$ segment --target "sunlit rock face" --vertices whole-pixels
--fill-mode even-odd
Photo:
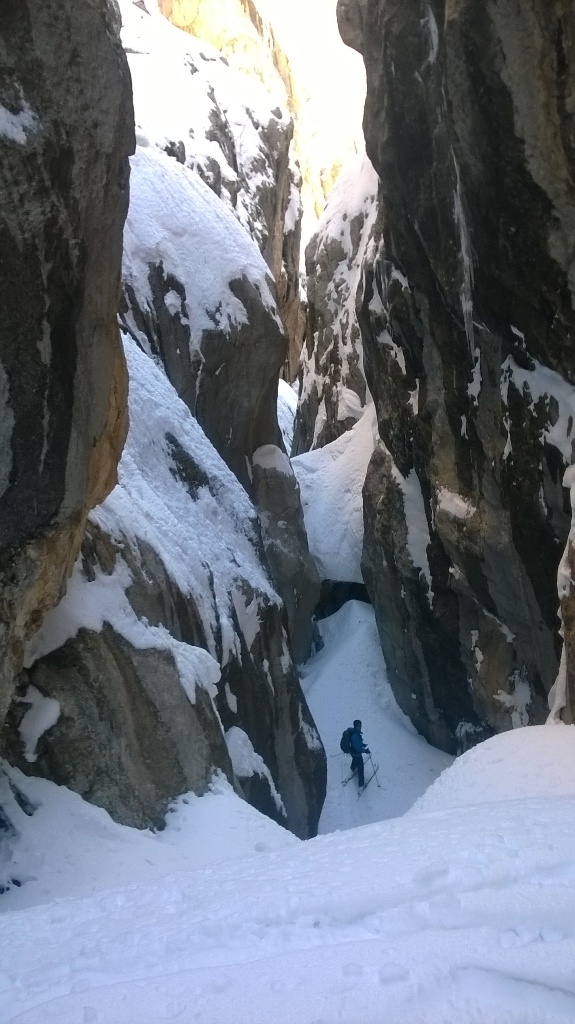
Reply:
[[[197,39],[188,41],[197,77],[193,87],[197,95],[204,79],[207,98],[201,104],[206,110],[204,137],[209,145],[201,144],[197,109],[190,107],[189,116],[193,124],[192,140],[185,134],[182,144],[187,153],[197,152],[196,167],[218,195],[228,200],[240,221],[254,237],[277,285],[280,312],[289,340],[284,373],[291,381],[296,377],[305,323],[301,308],[299,276],[302,210],[300,198],[301,176],[292,146],[294,94],[289,62],[278,43],[271,25],[261,17],[252,0],[200,0],[191,4],[186,0],[161,0],[159,8],[174,24]],[[201,158],[202,147],[209,159]],[[214,151],[214,144],[219,145],[220,153]],[[176,101],[183,103],[180,91]]]
[[[275,253],[283,252],[280,274],[276,257],[274,262],[265,254],[278,285],[281,312],[290,340],[289,355],[283,375],[291,382],[296,377],[305,328],[305,312],[299,305],[299,248],[301,231],[304,243],[309,240],[326,200],[341,170],[363,147],[360,124],[361,109],[365,92],[365,79],[360,59],[343,45],[338,33],[333,0],[293,0],[289,5],[277,0],[160,0],[160,9],[174,24],[211,43],[229,59],[231,66],[268,91],[272,105],[292,114],[294,126],[289,175],[291,179],[286,192],[280,173],[277,179],[277,195],[286,197],[290,204],[284,203],[285,220],[281,245],[276,244]],[[303,209],[296,210],[296,189],[302,188]],[[274,237],[281,241],[281,227]]]
[[[282,446],[277,419],[278,374],[286,358],[288,347],[274,284],[258,243],[265,234],[265,195],[273,175],[258,125],[275,123],[279,133],[286,127],[279,113],[267,110],[260,89],[244,98],[245,79],[231,72],[217,51],[177,29],[156,13],[154,17],[129,3],[123,3],[124,38],[134,82],[138,149],[132,164],[132,195],[124,242],[124,296],[121,317],[126,328],[150,356],[161,361],[173,386],[202,426],[213,445],[258,505],[268,491],[253,484],[252,457],[263,445]],[[319,593],[319,581],[307,547],[295,477],[291,474],[277,478],[286,499],[283,510],[265,498],[261,510],[262,538],[272,552],[278,545],[270,539],[281,521],[283,560],[290,563],[286,578],[276,559],[271,560],[274,580],[286,604],[295,656],[299,662],[308,657],[312,636],[311,614]],[[213,123],[221,124],[226,110],[225,129],[213,135]],[[170,93],[180,99],[174,110],[170,105]],[[221,182],[220,195],[214,187],[214,176]]]
[[[363,53],[368,76],[364,122],[367,151],[382,181],[383,240],[377,255],[365,266],[365,289],[359,311],[366,377],[376,404],[381,442],[371,462],[364,493],[366,530],[362,570],[376,607],[381,638],[397,699],[424,735],[451,751],[508,727],[545,720],[548,694],[557,670],[556,570],[570,525],[560,480],[572,457],[575,368],[575,21],[568,0],[527,0],[525,4],[428,3],[408,5],[397,0],[339,0],[338,13],[343,39]]]
[[[14,674],[21,666],[23,642],[59,597],[80,545],[87,510],[104,498],[113,485],[126,430],[126,376],[116,320],[123,223],[128,203],[128,155],[134,148],[129,70],[119,42],[116,7],[104,0],[85,5],[55,0],[40,2],[3,3],[0,13],[0,156],[2,167],[0,186],[0,589],[0,720],[12,694]]]
[[[317,230],[306,249],[307,293],[307,329],[300,367],[300,390],[293,445],[294,456],[328,444],[354,425],[363,413],[368,398],[364,372],[361,334],[356,313],[356,300],[363,286],[362,275],[367,256],[377,245],[381,235],[378,198],[379,180],[367,156],[363,153],[341,177],[329,197]]]
[[[293,0],[289,5],[280,0],[159,0],[160,9],[175,24],[212,43],[232,58],[234,62],[271,88],[278,75],[284,85],[290,110],[295,117],[295,148],[303,171],[305,199],[310,228],[305,234],[309,238],[314,213],[319,216],[341,169],[362,146],[360,125],[361,105],[365,92],[365,77],[359,60],[343,46],[338,31],[333,0]]]

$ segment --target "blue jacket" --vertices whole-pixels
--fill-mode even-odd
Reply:
[[[350,742],[353,756],[360,756],[367,748],[363,741],[362,733],[353,729],[350,736]]]

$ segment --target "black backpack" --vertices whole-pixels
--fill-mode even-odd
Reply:
[[[352,753],[351,739],[351,735],[353,731],[353,727],[349,727],[344,730],[340,742],[340,747],[343,753],[348,754]]]

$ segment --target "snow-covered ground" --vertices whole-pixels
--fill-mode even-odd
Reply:
[[[575,728],[567,726],[530,727],[498,736],[464,755],[405,816],[304,842],[257,840],[235,847],[232,830],[238,823],[231,793],[213,794],[187,806],[186,842],[192,841],[190,864],[184,871],[184,844],[177,858],[168,828],[163,878],[157,865],[163,840],[120,829],[110,845],[120,849],[120,831],[125,835],[124,873],[118,874],[112,857],[108,879],[101,864],[96,869],[99,891],[83,898],[63,899],[4,914],[0,936],[0,1021],[7,1024],[156,1024],[160,1021],[206,1024],[330,1024],[358,1017],[365,1024],[544,1024],[571,1024],[575,1018]],[[144,846],[134,862],[134,884],[127,884],[126,863],[143,839],[148,845],[149,875],[143,874]],[[53,854],[59,839],[61,855],[74,842],[62,817],[54,823]],[[207,851],[202,867],[194,866],[193,819]],[[230,813],[229,829],[210,839],[210,824],[224,823]],[[240,854],[235,859],[217,860],[223,849]],[[97,837],[85,834],[87,849]],[[283,831],[269,823],[275,838]],[[219,799],[224,815],[214,813]]]
[[[9,769],[0,777],[1,801],[21,836],[3,840],[15,884],[0,897],[0,1021],[4,1024],[194,1024],[332,1024],[358,1016],[364,1024],[561,1024],[575,1021],[575,727],[560,725],[524,728],[498,736],[463,755],[424,793],[427,784],[450,759],[426,745],[398,711],[386,680],[371,607],[352,601],[320,624],[325,647],[306,665],[304,686],[330,756],[328,796],[320,828],[335,830],[305,844],[243,802],[220,776],[207,796],[178,798],[162,833],[141,832],[115,824],[106,813],[64,789]],[[338,742],[343,727],[357,715],[380,767],[381,791],[374,781],[359,800],[352,782],[343,790]]]
[[[319,832],[327,833],[398,816],[405,812],[451,762],[452,758],[427,744],[397,706],[388,682],[372,606],[351,600],[333,615],[318,623],[325,646],[304,666],[302,683],[306,697],[328,755],[328,786]],[[355,778],[343,788],[342,780],[349,777],[350,757],[338,752],[341,734],[357,717],[363,722],[363,737],[371,752],[373,763],[380,765],[377,774],[358,800]],[[372,774],[366,762],[366,779]]]

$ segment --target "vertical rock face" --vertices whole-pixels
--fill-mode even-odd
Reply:
[[[119,43],[115,7],[106,0],[83,5],[59,0],[5,0],[0,15],[0,429],[0,719],[10,698],[14,673],[21,665],[22,643],[57,599],[77,554],[87,510],[106,495],[113,485],[126,428],[126,377],[116,321],[122,230],[128,202],[128,155],[134,147],[129,71]]]
[[[366,478],[364,575],[376,607],[382,640],[396,696],[422,733],[449,750],[499,730],[544,719],[548,692],[557,672],[555,572],[569,527],[561,484],[563,471],[573,458],[575,356],[575,13],[569,0],[409,3],[392,0],[339,0],[338,15],[343,39],[364,54],[368,86],[364,125],[368,153],[383,183],[383,242],[375,258],[365,267],[365,287],[359,310],[367,380],[376,404],[381,439]]]
[[[356,313],[356,300],[367,255],[376,247],[381,231],[378,216],[378,178],[368,158],[363,154],[341,178],[331,194],[317,230],[306,250],[308,301],[307,331],[300,369],[300,391],[293,446],[294,455],[328,444],[354,425],[363,413],[367,397],[360,329]]]

